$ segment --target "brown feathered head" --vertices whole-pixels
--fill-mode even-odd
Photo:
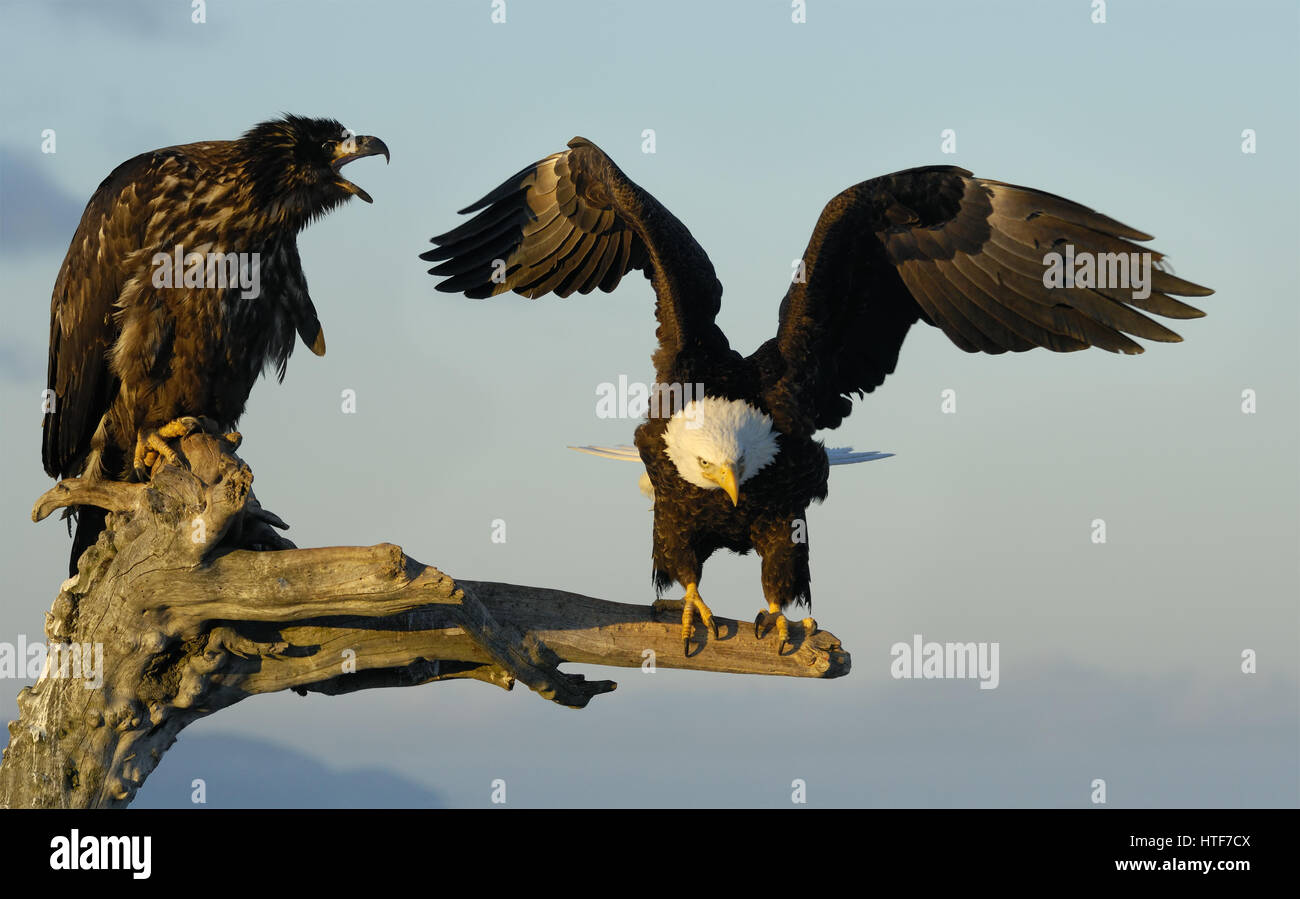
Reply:
[[[245,174],[251,185],[253,201],[270,216],[301,228],[354,195],[368,203],[373,201],[367,191],[343,177],[340,170],[347,163],[360,158],[381,154],[389,160],[389,148],[377,137],[355,134],[335,120],[309,118],[286,114],[280,118],[260,123],[245,133],[239,141]]]

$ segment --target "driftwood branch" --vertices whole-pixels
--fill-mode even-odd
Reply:
[[[227,441],[199,432],[181,441],[187,469],[159,463],[148,484],[65,480],[42,496],[32,512],[36,521],[70,505],[95,505],[109,510],[106,529],[81,558],[78,574],[64,583],[45,622],[50,649],[43,677],[19,695],[20,718],[9,725],[10,740],[0,767],[0,807],[90,807],[126,805],[184,726],[249,696],[286,689],[332,694],[469,677],[510,689],[516,680],[561,705],[579,708],[617,684],[558,670],[562,663],[686,668],[726,672],[830,678],[848,673],[850,658],[831,634],[791,622],[793,649],[778,657],[772,635],[756,640],[752,624],[718,617],[719,639],[707,639],[697,623],[698,646],[683,656],[679,612],[667,608],[616,603],[552,589],[456,579],[390,545],[298,549],[278,533],[285,523],[261,507],[252,491],[252,473]]]

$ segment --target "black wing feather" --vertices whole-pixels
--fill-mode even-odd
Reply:
[[[532,299],[552,292],[562,297],[599,290],[609,292],[634,268],[647,274],[655,290],[660,347],[654,358],[660,382],[699,379],[711,362],[731,352],[725,337],[713,321],[720,306],[721,288],[709,258],[681,222],[648,193],[629,179],[597,146],[583,138],[574,138],[564,150],[523,169],[461,213],[478,213],[472,219],[432,239],[436,247],[420,255],[424,260],[438,263],[428,273],[445,278],[435,288],[480,299],[511,291]]]
[[[825,207],[803,258],[805,278],[791,286],[782,303],[778,336],[759,350],[770,376],[764,398],[782,430],[803,433],[837,426],[851,409],[850,397],[875,390],[894,369],[905,334],[918,319],[938,327],[965,352],[1018,352],[1038,347],[1065,352],[1096,346],[1113,352],[1140,353],[1143,348],[1127,335],[1164,342],[1180,341],[1179,335],[1137,310],[1177,319],[1201,317],[1204,313],[1168,295],[1205,296],[1214,292],[1160,269],[1161,254],[1134,245],[1151,237],[1068,199],[1038,190],[975,177],[959,167],[936,166],[911,169],[860,183],[836,196]],[[1138,298],[1125,288],[1049,288],[1044,285],[1044,255],[1070,244],[1077,253],[1149,253],[1152,260],[1150,296]]]

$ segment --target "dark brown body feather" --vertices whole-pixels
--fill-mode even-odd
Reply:
[[[826,499],[830,466],[823,446],[819,441],[785,435],[778,438],[781,449],[773,462],[743,484],[741,504],[735,507],[722,491],[701,489],[681,478],[665,451],[663,436],[668,419],[654,417],[636,428],[635,441],[655,491],[652,551],[653,581],[659,594],[675,583],[702,583],[704,562],[720,548],[744,555],[754,548],[762,559],[762,584],[765,598],[784,607],[791,602],[811,605],[806,509],[812,502]]]
[[[146,154],[123,164],[102,184],[84,214],[55,287],[51,326],[50,383],[58,398],[57,409],[46,416],[43,460],[48,474],[59,478],[81,473],[89,455],[100,456],[100,474],[126,478],[137,433],[185,415],[205,414],[229,429],[239,420],[253,383],[268,362],[282,370],[292,350],[297,310],[311,308],[297,255],[295,233],[258,233],[253,222],[234,214],[204,214],[229,209],[237,203],[240,184],[226,174],[219,145],[205,144]],[[176,244],[188,251],[258,253],[261,257],[261,296],[241,299],[239,289],[153,287],[153,254],[172,255]],[[211,201],[196,209],[190,200],[201,195]]]

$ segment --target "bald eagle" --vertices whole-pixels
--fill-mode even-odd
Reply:
[[[809,504],[827,496],[829,459],[815,432],[837,427],[851,411],[851,397],[872,392],[894,371],[905,335],[917,321],[940,328],[961,350],[994,354],[1043,347],[1063,353],[1093,346],[1119,353],[1143,352],[1129,336],[1178,342],[1179,336],[1136,309],[1179,320],[1204,315],[1169,295],[1206,296],[1213,291],[1176,277],[1159,266],[1161,255],[1133,244],[1151,237],[1061,196],[991,180],[950,165],[914,168],[859,183],[835,196],[825,207],[779,309],[777,334],[747,357],[732,349],[716,322],[722,290],[708,257],[681,222],[589,140],[574,138],[565,149],[530,165],[462,212],[475,217],[436,238],[421,258],[436,263],[437,289],[483,299],[509,290],[527,297],[613,290],[628,271],[638,268],[651,280],[656,297],[658,348],[652,357],[657,384],[672,387],[635,432],[635,443],[654,495],[653,583],[660,594],[674,582],[683,584],[682,641],[689,655],[696,612],[717,639],[716,625],[698,590],[704,562],[718,549],[759,552],[765,605],[754,622],[758,636],[776,628],[778,654],[790,643],[785,607],[811,603],[807,541],[793,538]],[[702,397],[677,388],[703,385]],[[1132,283],[1113,277],[1122,264]],[[1093,260],[1091,276],[1081,261]]]
[[[99,185],[84,211],[57,278],[53,292],[42,452],[44,468],[50,476],[144,480],[159,455],[176,465],[180,460],[166,441],[201,427],[224,432],[235,427],[255,380],[269,364],[282,381],[296,332],[317,356],[325,353],[324,337],[301,266],[295,238],[304,227],[354,195],[371,203],[368,193],[339,174],[341,166],[360,157],[389,153],[382,139],[352,135],[338,121],[286,115],[257,125],[236,140],[193,143],[146,152],[121,164]],[[70,566],[75,575],[79,557],[103,528],[103,511],[80,506]]]

